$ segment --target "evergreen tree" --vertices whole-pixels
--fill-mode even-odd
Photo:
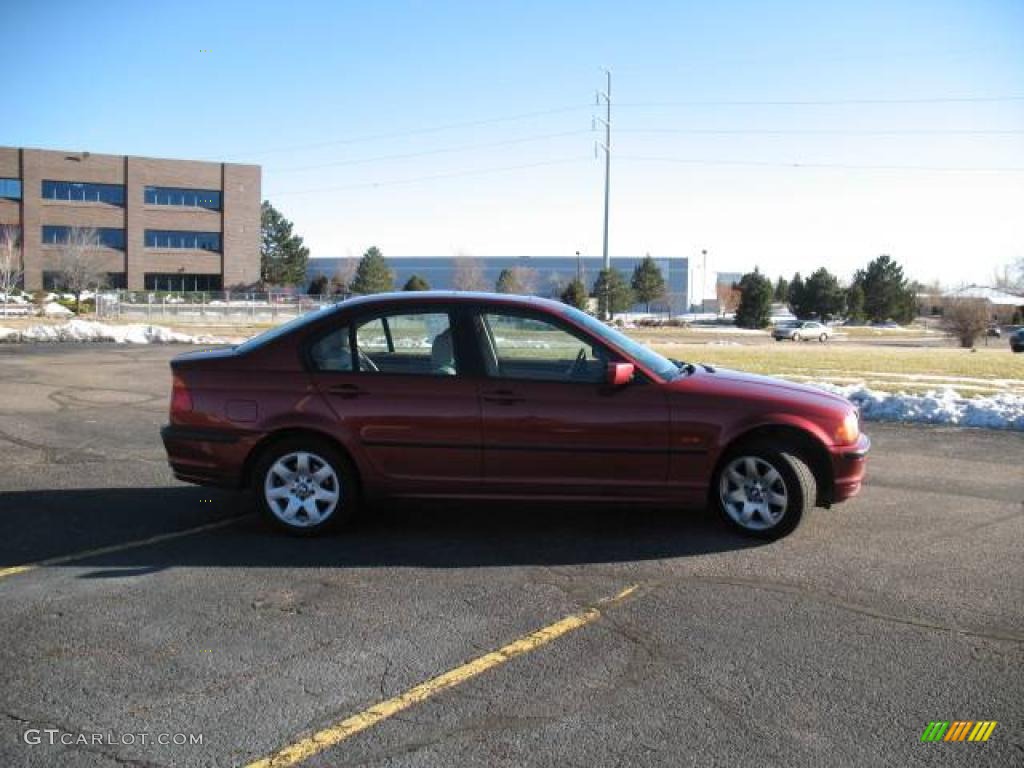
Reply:
[[[859,283],[854,282],[847,290],[846,295],[846,315],[849,320],[856,322],[861,322],[864,318],[864,292]]]
[[[376,246],[372,246],[366,252],[358,264],[355,276],[350,286],[350,290],[356,294],[371,294],[392,291],[394,287],[394,276],[382,253]]]
[[[775,286],[774,301],[778,303],[787,303],[789,299],[789,282],[784,277],[780,275]]]
[[[612,317],[615,313],[624,311],[630,308],[634,302],[633,292],[621,273],[613,268],[606,270],[602,269],[594,283],[593,294],[598,300],[601,317]]]
[[[263,201],[261,208],[261,279],[264,284],[275,285],[300,285],[306,282],[306,272],[310,249],[304,246],[302,238],[294,234],[292,222],[287,219],[267,201]]]
[[[859,285],[864,295],[864,312],[867,318],[873,322],[883,322],[891,319],[901,323],[911,322],[916,313],[916,298],[904,275],[902,267],[888,255],[881,255],[869,263],[866,269],[857,271],[853,282]]]
[[[770,323],[771,308],[774,292],[771,281],[762,275],[756,267],[754,272],[744,274],[738,285],[741,294],[740,303],[735,315],[735,324],[739,327],[757,329],[766,327]]]
[[[845,293],[841,287],[837,278],[824,268],[820,268],[810,275],[803,286],[800,304],[802,311],[801,316],[814,316],[823,321],[827,321],[841,315],[844,311],[846,300]]]
[[[588,297],[585,285],[579,278],[574,278],[562,293],[560,298],[562,302],[581,310],[586,310],[587,306]]]
[[[414,274],[407,280],[403,288],[403,291],[425,291],[430,290],[430,285],[426,280],[418,275]]]
[[[495,283],[495,290],[497,293],[510,294],[519,294],[523,292],[516,275],[513,270],[506,268],[501,271]]]
[[[328,279],[325,275],[321,274],[315,277],[310,283],[307,293],[312,296],[317,296],[326,294],[328,291]]]
[[[634,269],[631,281],[631,287],[635,296],[635,300],[644,304],[647,311],[650,311],[650,303],[665,296],[665,281],[660,269],[651,256],[647,254],[644,258]]]
[[[804,317],[802,310],[804,283],[799,272],[797,272],[789,283],[787,297],[787,303],[791,311],[799,318]]]

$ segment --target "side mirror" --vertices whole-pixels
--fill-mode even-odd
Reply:
[[[607,371],[606,378],[607,384],[613,387],[620,387],[628,383],[634,378],[635,368],[632,363],[618,362],[612,362],[607,364]]]

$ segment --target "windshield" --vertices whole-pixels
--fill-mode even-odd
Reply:
[[[655,352],[648,347],[632,339],[597,319],[575,308],[567,307],[565,311],[568,316],[595,335],[622,350],[646,368],[667,381],[679,375],[679,365]]]

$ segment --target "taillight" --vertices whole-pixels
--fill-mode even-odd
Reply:
[[[170,408],[170,414],[173,421],[176,414],[188,413],[192,411],[193,407],[192,399],[183,377],[177,373],[172,376],[172,390]]]

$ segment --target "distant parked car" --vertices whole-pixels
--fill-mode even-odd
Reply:
[[[986,336],[990,337],[1001,338],[1001,328],[997,325],[993,324],[987,327]]]
[[[1020,328],[1010,335],[1009,341],[1012,352],[1017,353],[1024,352],[1024,328]]]
[[[804,321],[789,325],[776,326],[773,332],[773,338],[778,341],[786,340],[799,341],[807,341],[815,339],[821,342],[827,341],[832,335],[832,329],[822,323],[813,321]]]

